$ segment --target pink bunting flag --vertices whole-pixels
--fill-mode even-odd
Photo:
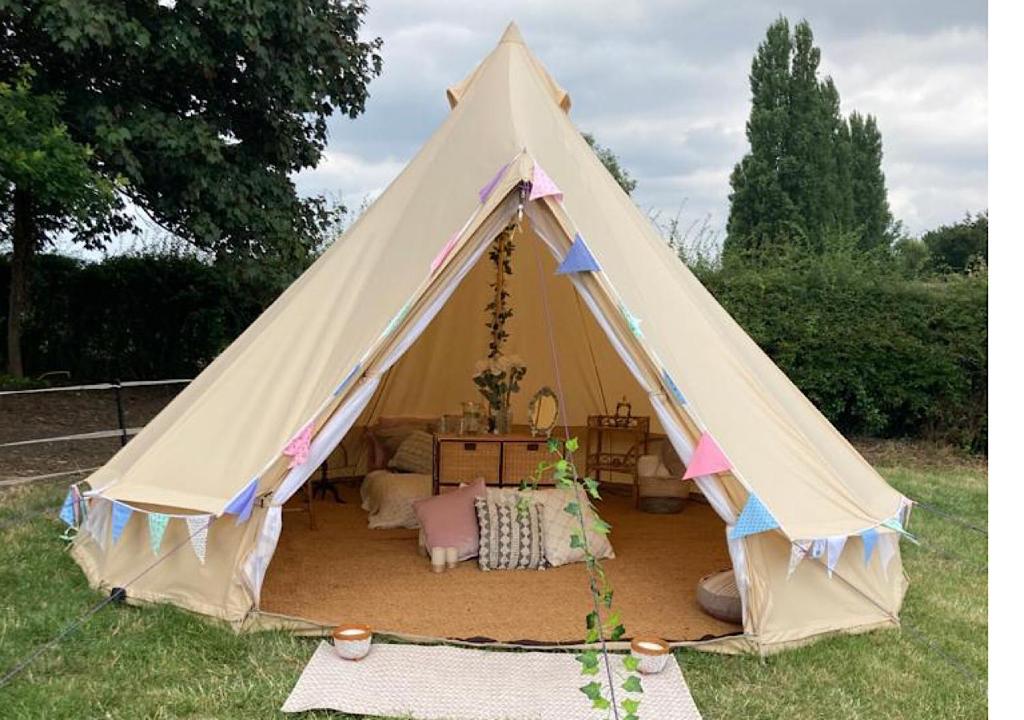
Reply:
[[[730,470],[731,466],[729,462],[710,434],[706,432],[701,435],[690,462],[682,479],[685,480],[714,474]]]
[[[283,451],[284,455],[291,457],[288,467],[290,469],[302,464],[308,459],[313,431],[313,425],[311,421],[290,441]]]
[[[455,232],[432,261],[430,267],[430,273],[433,274],[438,270],[455,247],[459,238],[459,233]]]
[[[546,173],[539,164],[535,163],[534,168],[531,186],[530,201],[549,196],[561,202],[563,199],[563,194],[553,181]]]

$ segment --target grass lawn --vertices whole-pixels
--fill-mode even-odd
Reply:
[[[764,659],[682,651],[676,654],[704,718],[872,718],[983,718],[987,716],[987,537],[917,509],[910,524],[925,546],[902,545],[911,585],[903,611],[905,629],[824,640],[813,646]],[[241,636],[173,607],[106,607],[0,692],[0,716],[7,718],[273,718],[315,647],[315,640],[274,633]],[[58,538],[61,528],[53,512],[64,495],[62,485],[0,490],[0,674],[98,600]],[[981,467],[884,458],[881,473],[906,495],[957,514],[982,527],[987,524],[987,474]],[[310,713],[304,717],[341,717]]]

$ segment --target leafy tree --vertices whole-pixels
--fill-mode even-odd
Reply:
[[[973,216],[969,213],[960,221],[951,225],[945,225],[922,235],[922,243],[928,248],[932,269],[938,272],[948,272],[963,273],[969,271],[975,263],[981,262],[988,264],[988,213],[985,211]]]
[[[735,167],[731,176],[730,212],[724,249],[726,255],[741,253],[765,257],[788,245],[823,253],[830,239],[843,237],[856,230],[864,247],[871,248],[891,242],[891,221],[881,167],[881,137],[874,118],[855,115],[848,121],[841,113],[839,92],[831,78],[819,79],[820,49],[815,46],[811,26],[804,20],[791,29],[787,19],[781,17],[770,26],[752,61],[750,80],[752,103],[746,130],[750,150]]]
[[[622,167],[616,155],[608,148],[599,144],[591,133],[582,133],[583,137],[593,150],[599,159],[627,195],[631,195],[637,186],[637,182],[626,169]]]
[[[272,258],[283,267],[304,265],[330,214],[322,198],[299,199],[291,175],[317,163],[326,144],[328,119],[335,110],[353,117],[364,109],[368,82],[381,70],[380,39],[365,41],[358,36],[367,7],[363,1],[307,0],[298,4],[271,0],[180,0],[171,7],[154,0],[120,3],[91,0],[0,0],[0,77],[16,77],[30,66],[34,72],[21,90],[28,100],[54,115],[49,126],[65,134],[67,148],[77,147],[91,188],[116,188],[118,195],[102,207],[66,201],[46,210],[41,197],[61,197],[58,187],[43,187],[9,175],[4,161],[5,212],[25,227],[11,234],[15,255],[25,260],[13,269],[20,277],[12,284],[23,288],[29,259],[58,230],[66,230],[72,239],[98,248],[115,232],[134,226],[141,211],[170,231],[220,258]],[[19,320],[24,308],[13,302],[8,325],[9,344],[17,345]],[[86,233],[75,218],[89,217]]]
[[[882,152],[882,139],[874,117],[852,112],[849,118],[849,130],[852,153],[851,179],[853,192],[854,215],[860,226],[861,247],[866,250],[888,247],[894,239],[893,219],[888,202],[884,175],[881,170]]]
[[[35,94],[31,92],[32,70],[23,66],[14,82],[0,82],[0,230],[12,238],[11,277],[8,306],[8,366],[10,374],[20,377],[24,374],[20,340],[22,318],[27,296],[27,272],[32,253],[44,233],[71,232],[87,241],[112,227],[105,221],[110,210],[117,204],[112,181],[91,168],[92,150],[74,141],[59,118],[61,96],[54,94]]]

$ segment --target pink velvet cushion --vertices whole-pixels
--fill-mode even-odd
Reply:
[[[479,549],[479,529],[474,502],[477,497],[486,497],[486,486],[482,479],[450,492],[416,501],[413,505],[414,510],[426,537],[426,548],[441,547],[455,547],[460,560],[477,557]]]

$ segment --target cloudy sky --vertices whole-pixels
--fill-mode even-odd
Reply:
[[[515,3],[471,1],[371,0],[365,33],[383,38],[384,74],[373,82],[366,113],[356,120],[337,118],[332,122],[329,149],[319,167],[296,177],[302,193],[330,193],[353,207],[385,188],[449,112],[443,89],[461,79],[493,48],[509,19],[517,21],[528,44],[573,98],[573,121],[615,151],[639,183],[634,197],[643,208],[671,216],[681,208],[685,223],[710,215],[711,226],[723,229],[727,215],[728,174],[746,149],[744,125],[749,109],[748,73],[752,56],[768,25],[778,15],[810,21],[823,55],[822,68],[838,83],[844,110],[875,114],[883,134],[886,173],[893,212],[914,234],[987,206],[987,9],[984,0],[862,0],[856,3],[821,0],[801,2],[622,0],[519,0]]]

